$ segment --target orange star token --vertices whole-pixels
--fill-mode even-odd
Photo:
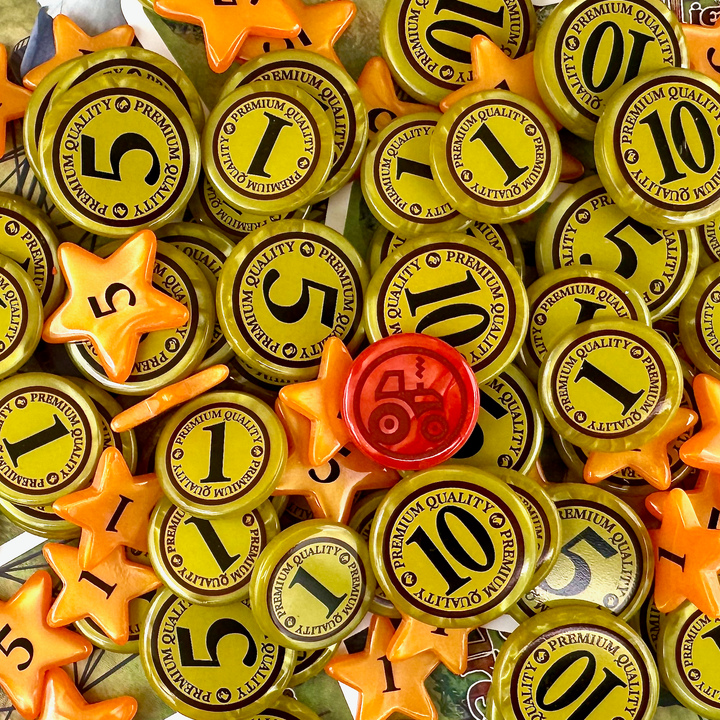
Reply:
[[[714,530],[718,529],[720,518],[720,474],[706,471],[701,473],[694,489],[685,493],[692,505],[701,527]],[[669,496],[669,492],[658,492],[645,497],[645,504],[649,512],[659,520],[663,519],[665,505]]]
[[[698,374],[693,381],[693,389],[695,400],[702,422],[702,427],[680,447],[680,456],[683,462],[692,467],[712,471],[720,471],[720,380],[706,374]]]
[[[50,627],[58,628],[87,617],[91,618],[113,642],[122,646],[128,641],[130,621],[128,605],[131,600],[146,594],[162,585],[150,567],[130,562],[126,559],[124,548],[118,547],[91,572],[80,568],[78,549],[63,544],[47,543],[42,550],[46,560],[63,582],[63,587],[48,614],[47,621]]]
[[[350,686],[360,693],[360,704],[356,720],[386,720],[396,711],[415,720],[436,720],[438,715],[424,685],[425,680],[439,663],[433,652],[425,652],[402,661],[390,662],[386,653],[395,631],[390,619],[373,614],[370,624],[366,647],[362,652],[335,658],[325,667],[325,672],[333,678]]]
[[[663,508],[662,523],[658,530],[651,530],[650,534],[655,550],[655,602],[660,612],[669,613],[687,599],[711,618],[720,618],[720,583],[717,576],[720,571],[720,532],[701,527],[690,500],[682,489],[674,489],[669,492]]]
[[[717,19],[714,25],[709,27],[700,25],[688,24],[682,24],[682,30],[687,45],[689,65],[690,69],[698,71],[711,78],[716,80],[720,79],[720,31],[720,19]]]
[[[279,38],[295,38],[303,29],[297,16],[283,0],[155,0],[154,9],[160,15],[169,19],[201,26],[204,33],[208,64],[217,73],[221,73],[228,69],[248,37],[252,35]]]
[[[122,383],[130,376],[142,335],[152,331],[178,328],[187,322],[189,313],[185,306],[153,287],[152,280],[157,244],[156,236],[150,230],[143,230],[132,237],[107,258],[101,258],[72,243],[63,243],[58,250],[59,265],[69,288],[69,296],[45,323],[42,337],[48,343],[61,343],[87,341],[91,342],[106,373],[113,382]]]
[[[92,704],[87,703],[67,673],[56,667],[47,673],[46,678],[42,709],[38,720],[132,720],[138,710],[138,704],[134,697],[127,696],[119,697]]]
[[[391,663],[406,660],[425,652],[432,652],[453,674],[460,675],[466,671],[468,658],[468,636],[472,632],[472,628],[436,628],[403,614],[401,624],[395,633],[387,649],[387,658]]]
[[[7,77],[7,50],[0,42],[0,155],[4,154],[6,143],[6,126],[7,122],[22,118],[25,113],[31,94],[28,90],[13,83]]]
[[[310,382],[295,384],[281,388],[279,396],[281,401],[302,415],[310,419],[311,424],[307,457],[312,467],[318,467],[330,461],[352,439],[340,414],[344,387],[353,361],[342,341],[338,337],[330,336],[326,341],[323,349],[318,379]]]
[[[695,425],[698,419],[697,414],[688,408],[680,407],[668,424],[661,432],[640,448],[615,453],[594,451],[590,452],[585,466],[583,475],[586,482],[595,484],[615,474],[624,468],[630,468],[636,472],[657,490],[668,490],[672,481],[672,474],[668,453],[668,445]]]
[[[83,528],[79,549],[79,562],[81,569],[91,570],[101,563],[117,548],[122,545],[144,552],[148,551],[148,536],[149,517],[155,505],[163,495],[161,488],[154,474],[133,478],[120,451],[113,447],[103,451],[91,487],[68,495],[55,502],[53,509],[59,516]]]
[[[135,36],[133,28],[128,25],[121,25],[96,36],[89,36],[66,15],[60,14],[53,19],[53,33],[55,44],[55,55],[47,61],[29,71],[23,79],[23,83],[29,90],[34,90],[45,76],[67,60],[82,57],[92,52],[106,49],[130,46]]]
[[[0,658],[0,685],[18,712],[27,720],[35,719],[40,711],[46,673],[52,669],[87,658],[92,652],[92,644],[77,633],[64,629],[50,629],[46,619],[52,600],[52,579],[46,571],[39,571],[32,575],[7,602],[0,602],[0,623],[3,648],[3,654]]]

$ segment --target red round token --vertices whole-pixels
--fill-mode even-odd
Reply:
[[[381,339],[363,351],[352,365],[343,394],[343,416],[355,443],[361,451],[384,466],[405,470],[428,469],[451,457],[463,446],[475,427],[479,409],[479,389],[472,371],[460,353],[446,343],[436,338],[419,334],[400,334]]]

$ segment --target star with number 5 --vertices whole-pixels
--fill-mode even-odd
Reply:
[[[720,79],[720,19],[718,19],[712,27],[690,24],[681,25],[686,42],[690,69],[697,71],[714,80]]]

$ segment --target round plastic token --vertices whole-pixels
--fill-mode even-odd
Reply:
[[[291,526],[308,520],[313,519],[313,513],[304,497],[300,496],[289,497],[280,515],[280,526],[284,530]]]
[[[519,57],[533,48],[536,25],[535,10],[531,3],[524,0],[511,0],[499,6],[489,6],[477,0],[461,4],[449,4],[440,0],[391,0],[385,4],[380,29],[381,50],[391,69],[394,77],[402,89],[418,100],[436,105],[450,93],[472,80],[470,41],[474,35],[487,35],[511,57]]]
[[[97,360],[94,348],[88,343],[66,344],[66,349],[78,369],[92,381],[113,392],[128,395],[148,395],[171,383],[176,382],[191,374],[201,363],[210,345],[215,319],[213,292],[204,274],[195,263],[182,252],[171,245],[160,241],[157,245],[153,281],[155,286],[188,308],[190,315],[188,322],[178,328],[148,333],[140,342],[132,372],[125,383],[116,383],[110,380]],[[112,243],[99,248],[96,253],[105,258],[119,247],[119,243]]]
[[[622,5],[612,6],[605,0],[564,0],[538,33],[534,64],[537,86],[544,103],[563,126],[573,133],[589,140],[593,139],[598,121],[608,101],[622,86],[641,74],[670,67],[688,67],[688,59],[684,35],[675,14],[659,0],[631,0]]]
[[[331,335],[339,337],[352,353],[364,338],[362,311],[368,275],[364,262],[352,245],[336,231],[313,221],[287,220],[274,223],[258,230],[236,247],[222,270],[217,290],[218,316],[226,338],[247,366],[292,381],[312,380],[317,376],[324,340]]]
[[[128,237],[139,230],[158,227],[174,219],[185,207],[197,182],[200,165],[200,144],[197,131],[188,112],[174,95],[155,83],[130,75],[100,75],[92,78],[69,90],[52,104],[46,116],[39,144],[40,166],[48,194],[63,213],[84,230],[106,237]]]
[[[157,595],[149,611],[141,640],[140,655],[148,682],[163,701],[174,710],[194,720],[214,720],[220,717],[232,720],[254,717],[273,704],[290,681],[296,658],[295,651],[277,645],[263,634],[247,600],[223,606],[195,605],[166,590]]]
[[[709,720],[719,720],[720,714],[720,620],[709,617],[687,601],[665,618],[660,635],[658,665],[662,681],[682,705]]]
[[[11,375],[24,365],[32,355],[39,342],[43,324],[43,309],[38,291],[26,272],[14,261],[4,255],[0,255],[0,379]]]
[[[50,218],[35,205],[16,195],[0,193],[0,246],[3,254],[18,263],[31,279],[40,294],[44,314],[46,318],[61,302],[65,287],[63,277],[57,266],[57,252],[58,242]]]
[[[44,373],[16,374],[0,383],[0,497],[11,502],[35,506],[51,505],[53,501],[82,487],[91,479],[102,450],[100,421],[90,398],[76,385],[60,377]]]
[[[203,165],[206,175],[221,197],[233,205],[250,213],[265,215],[292,210],[308,203],[319,193],[329,174],[333,159],[333,131],[329,120],[317,102],[297,85],[287,82],[258,82],[238,88],[219,100],[209,117],[203,135]]]
[[[638,610],[649,593],[653,579],[654,568],[653,549],[647,529],[635,512],[624,502],[605,490],[581,483],[565,483],[552,486],[548,491],[558,510],[561,532],[560,555],[545,580],[522,597],[512,612],[516,619],[521,620],[552,608],[564,605],[590,605],[602,608],[624,619],[631,617]]]
[[[268,498],[285,466],[287,455],[287,441],[284,429],[275,413],[262,401],[241,392],[225,391],[207,393],[184,405],[172,415],[163,428],[156,448],[155,469],[164,492],[174,503],[187,512],[202,518],[212,519],[224,515],[251,511]]]
[[[499,373],[512,361],[521,346],[527,329],[528,307],[526,291],[516,270],[508,261],[486,243],[455,233],[434,236],[431,242],[422,237],[406,243],[387,258],[373,276],[367,290],[365,308],[365,326],[371,341],[400,333],[421,333],[438,337],[457,349],[475,372],[478,382],[482,383]]]
[[[371,527],[379,506],[386,495],[386,491],[379,491],[368,495],[354,505],[352,514],[349,521],[349,526],[356,531],[365,541],[369,542]],[[381,586],[377,585],[374,597],[370,606],[370,612],[392,618],[401,618],[400,614],[386,595]]]
[[[632,320],[616,319],[583,322],[562,335],[546,357],[541,368],[538,387],[541,405],[546,417],[554,429],[568,441],[585,449],[616,452],[638,448],[649,440],[666,425],[679,406],[682,398],[682,369],[676,354],[659,334],[641,323]]]
[[[382,465],[402,470],[417,470],[433,466],[449,458],[462,447],[470,436],[477,420],[479,407],[479,390],[472,372],[459,353],[442,341],[428,336],[404,333],[374,342],[359,355],[352,366],[344,388],[342,413],[354,442],[361,451]]]
[[[0,512],[8,518],[22,530],[41,537],[58,540],[75,538],[80,536],[81,528],[73,523],[65,520],[52,511],[52,505],[44,506],[28,506],[16,504],[0,498]]]
[[[718,376],[720,372],[720,339],[717,334],[720,330],[720,263],[713,263],[696,277],[680,308],[680,336],[683,347],[693,364],[702,372]]]
[[[362,163],[361,182],[364,197],[372,213],[382,225],[405,237],[434,232],[462,230],[470,223],[469,219],[462,216],[439,194],[430,163],[430,138],[442,116],[438,113],[424,112],[397,118],[376,135],[369,146]]]
[[[628,622],[640,635],[643,640],[657,658],[658,652],[658,644],[661,630],[661,626],[664,621],[665,615],[659,611],[654,601],[654,588],[651,589],[638,612],[631,617]]]
[[[519,598],[528,586],[535,571],[536,545],[532,521],[519,497],[503,482],[483,471],[463,466],[445,465],[407,477],[391,489],[378,510],[371,532],[370,544],[374,571],[384,591],[400,612],[435,627],[473,627],[484,624],[501,615]]]
[[[645,74],[624,86],[612,97],[598,124],[595,146],[595,158],[600,179],[619,207],[636,220],[655,227],[668,228],[689,227],[703,223],[720,213],[720,142],[714,130],[720,110],[720,85],[703,74],[688,70],[674,69]]]
[[[319,674],[329,662],[337,650],[340,644],[336,643],[326,648],[323,648],[312,651],[298,651],[296,664],[293,673],[289,686],[293,688],[303,683],[307,680]]]
[[[193,260],[204,273],[213,293],[215,293],[218,279],[224,263],[234,249],[234,244],[223,234],[215,230],[192,223],[173,223],[165,226],[157,232],[157,237],[177,248]],[[198,370],[226,362],[234,356],[232,349],[225,339],[218,320],[214,326],[210,345]]]
[[[431,166],[438,185],[453,207],[474,220],[492,223],[507,223],[529,215],[545,203],[559,181],[561,162],[561,149],[559,137],[551,119],[536,105],[515,94],[499,90],[471,94],[452,105],[439,121],[430,141]]]
[[[328,197],[349,181],[359,167],[367,143],[368,129],[367,112],[357,85],[341,66],[321,55],[314,53],[310,56],[306,50],[281,50],[259,56],[243,64],[229,79],[222,90],[221,98],[241,86],[256,82],[290,82],[298,86],[316,100],[324,110],[332,127],[334,148],[332,166],[324,186],[313,201]]]
[[[611,271],[625,278],[641,295],[649,310],[653,320],[662,317],[678,304],[687,291],[695,275],[699,255],[696,229],[674,230],[656,230],[629,217],[612,199],[596,175],[574,184],[555,200],[543,218],[537,233],[536,250],[536,264],[540,273],[544,274],[558,268],[576,265],[587,265]]]
[[[701,267],[705,267],[713,263],[720,261],[720,234],[718,231],[718,219],[714,218],[698,227],[698,232],[700,240],[701,258]]]
[[[650,313],[640,294],[628,281],[615,273],[593,267],[572,266],[551,271],[536,280],[528,289],[528,298],[530,305],[530,317],[528,335],[519,357],[519,364],[531,379],[537,381],[540,365],[559,338],[573,326],[585,321],[615,318],[624,318],[650,325]]]
[[[480,394],[480,407],[476,425],[466,443],[452,458],[454,463],[472,465],[493,473],[500,468],[525,473],[533,467],[539,456],[543,440],[544,419],[535,387],[517,367],[511,364],[497,376],[479,386]]]
[[[270,503],[266,502],[245,513],[205,519],[190,515],[165,498],[159,502],[153,513],[149,529],[149,545],[152,564],[158,575],[172,591],[191,602],[201,604],[227,604],[248,597],[251,572],[262,550],[280,529],[277,514]]]
[[[308,520],[281,532],[263,551],[253,570],[250,589],[251,604],[258,623],[268,637],[286,647],[309,651],[327,647],[349,636],[367,612],[375,590],[376,582],[371,567],[367,544],[356,532],[344,525],[324,520]]]
[[[650,651],[637,634],[625,623],[597,609],[576,607],[551,610],[528,621],[515,630],[501,647],[493,673],[493,697],[505,720],[530,720],[541,716],[547,720],[563,720],[593,715],[614,720],[651,720],[655,714],[659,693],[658,672]]]

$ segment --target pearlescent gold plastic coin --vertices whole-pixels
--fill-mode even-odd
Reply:
[[[700,263],[702,269],[713,263],[720,261],[720,235],[718,221],[716,217],[697,227],[700,240],[701,261]]]
[[[0,512],[20,528],[25,531],[38,536],[56,540],[65,540],[79,537],[82,529],[73,523],[65,520],[54,512],[51,505],[43,506],[27,506],[10,502],[0,497]]]
[[[682,345],[693,364],[702,372],[718,376],[720,372],[720,339],[717,334],[720,330],[720,261],[707,268],[696,277],[680,308],[679,328]]]
[[[658,653],[658,644],[662,626],[667,616],[659,611],[654,601],[654,588],[651,589],[649,593],[638,612],[633,615],[628,621],[631,627],[636,630],[656,658]]]
[[[340,643],[336,643],[326,648],[323,648],[312,651],[298,651],[296,664],[293,673],[289,686],[294,688],[320,673],[332,658],[339,647]]]

